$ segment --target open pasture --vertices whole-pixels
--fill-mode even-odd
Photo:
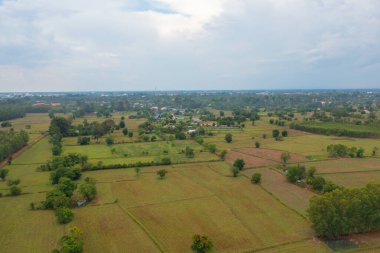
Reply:
[[[324,174],[322,175],[325,179],[330,180],[337,184],[337,185],[354,188],[355,187],[362,187],[366,186],[369,182],[377,183],[377,185],[380,181],[380,171],[369,171],[367,172],[358,172],[342,173],[338,173]]]
[[[276,163],[275,161],[262,158],[255,156],[250,155],[236,151],[229,151],[226,156],[225,160],[228,164],[232,165],[236,159],[243,159],[245,163],[245,168],[250,168],[268,166],[275,165]]]
[[[312,166],[316,168],[317,174],[344,173],[351,172],[355,172],[380,171],[380,158],[362,158],[364,159],[357,158],[344,158],[340,159],[334,159],[323,161],[313,162],[304,164],[308,167]]]

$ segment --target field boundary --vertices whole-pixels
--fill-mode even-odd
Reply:
[[[162,253],[167,253],[167,252],[161,244],[161,243],[145,226],[145,225],[140,222],[132,213],[120,206],[120,204],[117,204],[119,208],[133,220],[148,236],[158,248]]]
[[[35,139],[30,143],[23,147],[19,150],[11,154],[12,159],[16,158],[22,154],[34,145],[43,139],[48,135],[48,132],[45,132],[44,134]],[[8,164],[8,159],[6,159],[0,163],[0,170]],[[30,164],[26,164],[24,165],[28,165]],[[17,165],[19,164],[14,164]]]

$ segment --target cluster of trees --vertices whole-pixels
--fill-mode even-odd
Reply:
[[[9,196],[16,196],[21,194],[22,193],[22,189],[18,186],[21,181],[20,180],[20,179],[13,180],[9,179],[8,181],[7,179],[7,184],[9,187]],[[0,170],[0,179],[3,181],[5,181],[7,176],[9,172],[9,170],[4,168]],[[3,196],[1,192],[0,195],[1,198]]]
[[[275,138],[276,141],[279,141],[284,140],[282,139],[288,136],[288,131],[286,130],[281,131],[281,133],[278,129],[274,129],[273,131],[272,129],[272,137]]]
[[[93,136],[93,138],[97,140],[103,136],[111,133],[117,128],[119,128],[119,126],[115,124],[114,120],[110,119],[107,119],[100,123],[96,121],[89,123],[85,119],[82,124],[77,125],[71,129],[70,134],[70,136]]]
[[[83,168],[84,171],[89,170],[97,170],[116,169],[126,168],[143,167],[156,166],[165,165],[169,165],[173,163],[169,157],[165,157],[161,159],[161,161],[139,162],[134,163],[110,164],[105,165],[100,162],[97,164],[93,164],[87,163]]]
[[[319,134],[329,135],[344,136],[352,137],[365,138],[374,137],[378,136],[378,133],[372,131],[368,131],[362,128],[359,128],[353,129],[351,125],[351,128],[342,126],[343,125],[337,125],[334,127],[333,125],[325,126],[320,124],[308,123],[304,122],[306,123],[291,123],[290,128],[308,132]]]
[[[355,157],[359,158],[363,158],[365,150],[362,148],[353,147],[349,147],[345,145],[341,144],[332,144],[328,146],[327,147],[327,151],[330,157],[349,157],[353,158]]]
[[[214,246],[211,240],[205,235],[195,234],[193,237],[192,241],[191,248],[195,253],[206,253],[211,252]]]
[[[51,145],[52,143],[52,154],[56,156],[60,155],[62,152],[62,144],[61,142],[63,137],[69,135],[71,128],[71,121],[63,117],[53,117],[51,120],[49,129],[50,141]]]
[[[375,231],[380,229],[380,184],[368,184],[365,188],[357,189],[348,189],[340,188],[320,196],[315,196],[310,200],[310,204],[308,210],[308,216],[317,235],[331,239],[336,239],[340,237],[356,233]]]
[[[242,159],[236,159],[233,164],[231,170],[233,177],[237,177],[241,170],[243,170],[245,165],[245,161]]]
[[[29,138],[28,133],[24,131],[17,132],[13,131],[6,132],[2,131],[0,131],[0,161],[2,161],[5,159],[10,157],[12,153],[16,152],[17,151],[26,145],[27,145]]]
[[[1,105],[0,108],[0,121],[4,121],[13,119],[20,118],[24,117],[26,115],[26,111],[25,106],[19,106],[15,104],[7,104],[5,105]]]
[[[269,121],[270,124],[280,126],[285,126],[285,121],[271,119]]]
[[[310,167],[307,171],[305,166],[301,165],[298,165],[294,166],[288,166],[286,176],[288,181],[292,183],[305,183],[311,187],[314,190],[318,192],[323,193],[330,192],[338,188],[339,187],[332,182],[324,179],[323,177],[319,176],[315,176],[316,170],[314,167]]]
[[[60,249],[56,249],[51,252],[53,253],[81,253],[85,250],[83,249],[84,243],[83,238],[83,234],[82,230],[75,226],[69,229],[69,234],[62,237],[60,241]]]

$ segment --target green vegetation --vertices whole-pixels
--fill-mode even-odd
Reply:
[[[26,145],[27,145],[29,138],[28,133],[24,131],[16,132],[12,131],[6,132],[0,131],[0,162],[5,159],[11,156],[12,153],[17,151]]]
[[[214,247],[212,241],[206,236],[197,234],[193,236],[191,248],[194,252],[199,253],[206,253],[211,252],[211,251],[213,248]]]
[[[380,137],[380,130],[377,126],[364,125],[366,126],[360,125],[356,125],[344,123],[332,122],[306,122],[302,123],[295,123],[291,125],[291,128],[304,131],[320,134],[333,135],[340,136],[357,137],[361,138]]]
[[[335,239],[341,236],[349,235],[355,233],[359,233],[372,231],[380,229],[380,209],[378,204],[380,201],[380,185],[370,184],[361,189],[338,189],[320,196],[316,196],[311,199],[308,214],[313,227],[317,234],[317,235],[326,237],[330,239]]]
[[[257,184],[261,182],[261,177],[262,177],[261,173],[254,173],[251,178],[251,182],[254,184]]]

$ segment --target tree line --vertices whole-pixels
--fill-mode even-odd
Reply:
[[[17,151],[26,145],[27,145],[29,138],[28,133],[24,131],[17,132],[13,131],[6,132],[0,131],[0,161],[2,161],[5,159],[10,157],[12,153],[16,152]]]

